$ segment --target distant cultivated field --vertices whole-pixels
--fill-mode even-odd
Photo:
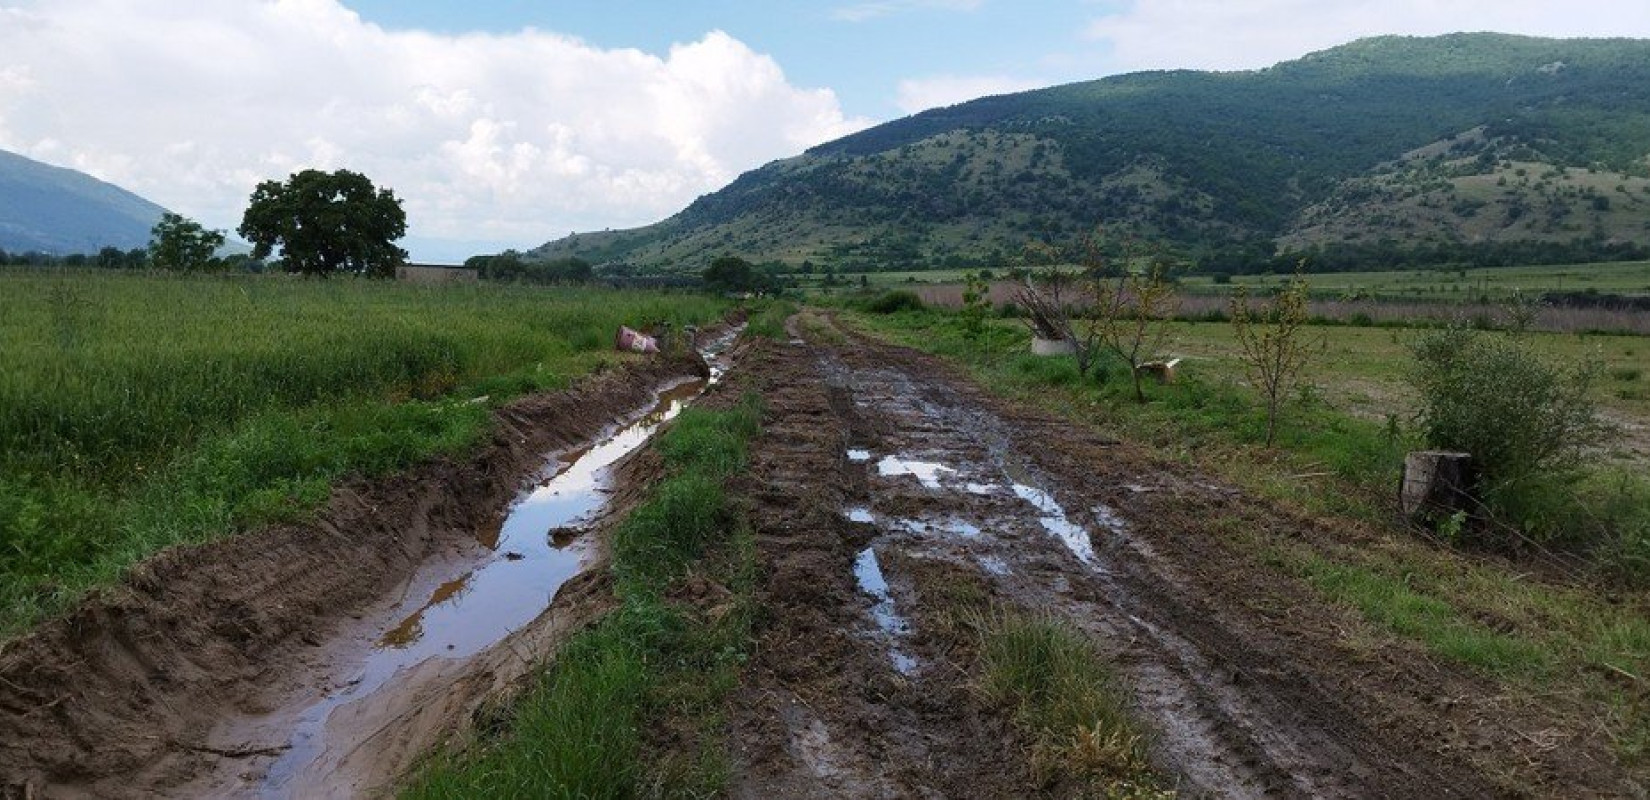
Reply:
[[[1331,294],[1399,299],[1454,301],[1473,300],[1482,297],[1497,299],[1517,293],[1538,295],[1553,292],[1590,292],[1642,296],[1650,295],[1650,262],[1629,262],[1487,268],[1457,270],[1412,270],[1381,272],[1318,273],[1306,276],[1316,296]],[[1189,291],[1227,294],[1230,286],[1217,284],[1209,276],[1190,276],[1180,282]],[[1266,287],[1279,285],[1290,276],[1236,276],[1231,279],[1231,286]]]
[[[1435,269],[1337,273],[1314,273],[1306,275],[1315,295],[1449,302],[1475,301],[1484,296],[1496,301],[1515,294],[1538,295],[1554,292],[1593,292],[1634,296],[1650,296],[1650,261],[1439,270]],[[891,271],[837,275],[837,284],[842,290],[860,287],[862,275],[871,287],[892,288],[909,285],[961,283],[972,270]],[[1188,293],[1228,294],[1233,286],[1261,288],[1278,286],[1291,276],[1267,275],[1234,276],[1228,284],[1217,284],[1210,275],[1182,276],[1179,283]],[[823,286],[824,275],[816,273],[810,275],[792,274],[803,286],[814,290]],[[1006,269],[992,270],[995,277],[1004,277]]]
[[[468,401],[562,386],[617,356],[609,352],[615,327],[666,321],[678,326],[712,320],[723,306],[707,297],[601,290],[480,286],[423,287],[343,279],[324,281],[279,277],[181,278],[87,272],[0,272],[0,517],[0,634],[26,623],[161,547],[299,514],[325,498],[332,482],[345,475],[387,471],[432,454],[461,450],[482,435],[488,420],[487,404]]]

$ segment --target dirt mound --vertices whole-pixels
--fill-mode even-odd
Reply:
[[[587,440],[612,422],[616,412],[640,406],[665,380],[704,373],[703,361],[686,357],[656,360],[604,372],[567,391],[525,398],[499,410],[491,441],[468,460],[436,460],[391,478],[353,483],[338,489],[314,523],[259,530],[211,544],[169,550],[133,569],[123,585],[90,598],[74,611],[0,648],[0,793],[23,796],[45,788],[48,794],[131,794],[184,782],[209,762],[266,755],[259,747],[239,748],[207,743],[207,734],[225,715],[257,712],[269,688],[337,627],[410,576],[423,562],[474,544],[476,531],[498,525],[505,505],[542,467],[545,453]]]

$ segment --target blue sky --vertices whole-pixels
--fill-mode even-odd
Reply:
[[[672,44],[696,40],[711,30],[720,30],[775,58],[794,85],[834,89],[847,113],[880,121],[903,116],[911,110],[900,103],[900,82],[947,77],[980,76],[1031,85],[1047,85],[1099,77],[1111,71],[1105,42],[1085,36],[1086,25],[1120,4],[1036,0],[1013,2],[812,2],[715,0],[711,2],[661,2],[657,0],[621,0],[617,3],[496,1],[455,3],[432,0],[344,0],[367,21],[394,28],[434,30],[452,34],[481,31],[501,34],[530,27],[572,35],[604,48],[634,48],[664,54]]]
[[[1536,35],[1650,37],[1650,3],[1643,0],[967,0],[682,1],[370,0],[0,0],[0,148],[113,182],[215,229],[234,230],[256,183],[306,169],[352,169],[397,192],[409,214],[408,248],[417,259],[454,262],[474,254],[531,247],[572,232],[637,226],[659,221],[752,168],[905,114],[983,96],[1143,69],[1252,69],[1371,35],[1489,30]]]

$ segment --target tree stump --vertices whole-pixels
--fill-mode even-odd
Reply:
[[[1402,510],[1407,517],[1419,521],[1442,519],[1463,511],[1470,512],[1476,504],[1472,493],[1476,477],[1473,467],[1471,455],[1467,453],[1439,451],[1416,451],[1406,455],[1400,498]]]

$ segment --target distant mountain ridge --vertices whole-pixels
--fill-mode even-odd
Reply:
[[[967,102],[880,125],[751,171],[661,223],[632,230],[578,234],[535,248],[528,256],[626,263],[649,269],[696,270],[719,254],[845,269],[962,266],[1003,260],[1034,239],[1069,243],[1098,224],[1166,241],[1190,253],[1237,247],[1301,249],[1346,242],[1459,245],[1521,241],[1650,243],[1650,41],[1622,39],[1560,40],[1493,34],[1368,38],[1261,70],[1223,73],[1180,71],[1144,72]]]
[[[166,210],[138,195],[75,170],[52,166],[0,149],[0,250],[15,254],[31,251],[56,255],[95,252],[106,246],[126,250],[147,246],[152,228]]]

